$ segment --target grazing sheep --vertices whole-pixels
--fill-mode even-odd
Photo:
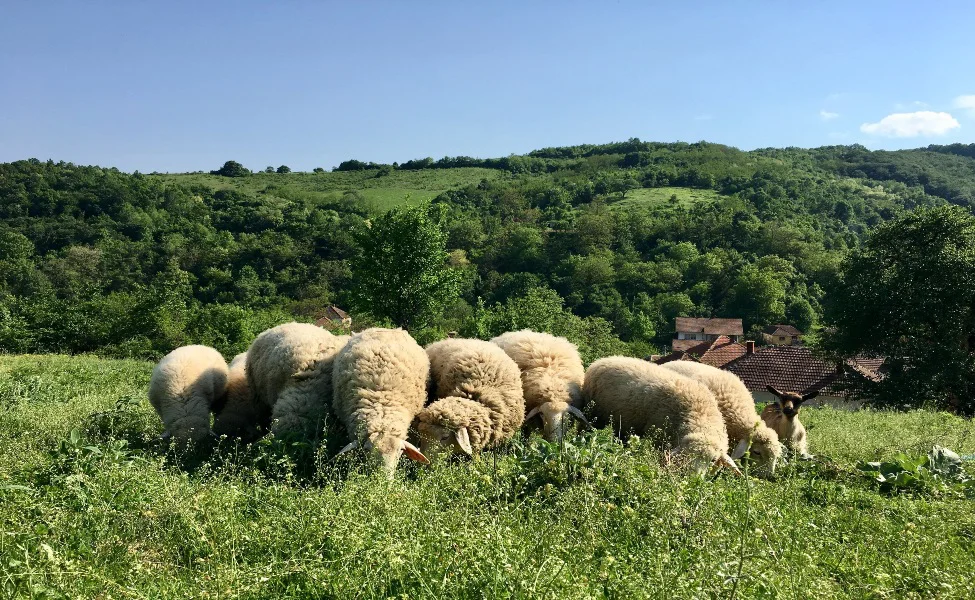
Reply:
[[[691,454],[696,470],[703,471],[713,464],[729,468],[741,474],[728,452],[728,436],[714,396],[707,388],[699,383],[660,366],[635,358],[614,356],[601,359],[592,364],[586,372],[583,393],[584,402],[592,406],[593,415],[602,423],[611,423],[615,431],[622,436],[629,431],[644,435],[656,429],[667,436],[669,444],[677,446],[679,453]]]
[[[756,411],[754,399],[742,381],[734,374],[706,364],[688,361],[672,361],[662,366],[705,385],[713,393],[724,420],[730,445],[737,445],[731,455],[733,459],[741,458],[751,445],[752,451],[758,455],[761,464],[766,466],[774,473],[776,465],[782,454],[782,448],[777,433],[765,424]]]
[[[151,404],[159,415],[165,426],[164,440],[172,437],[178,440],[199,442],[210,433],[210,409],[226,391],[228,376],[228,368],[221,354],[211,347],[197,345],[180,347],[167,355],[155,366],[150,379],[148,397]]]
[[[803,458],[812,458],[808,451],[806,431],[798,416],[802,403],[816,397],[819,392],[813,392],[802,395],[792,392],[782,392],[769,385],[766,389],[777,397],[777,401],[767,406],[761,413],[761,417],[768,426],[775,431],[784,444],[792,450],[799,453]]]
[[[561,440],[570,424],[569,414],[589,425],[580,409],[582,401],[582,387],[585,371],[576,346],[564,338],[526,329],[515,332],[509,332],[495,338],[490,341],[499,346],[519,367],[527,412],[526,422],[540,414],[545,439],[557,442]]]
[[[262,333],[254,340],[247,354],[246,371],[247,381],[258,403],[270,411],[271,431],[277,436],[316,440],[322,433],[330,416],[332,363],[335,356],[344,344],[344,338],[336,337],[324,329],[308,324],[294,322],[277,326]]]
[[[430,367],[427,354],[405,330],[372,328],[352,336],[334,360],[333,385],[334,392],[333,407],[352,441],[342,452],[361,446],[380,458],[387,473],[392,477],[400,455],[404,453],[413,460],[425,463],[429,462],[420,450],[406,440],[411,422],[425,404]]]
[[[213,432],[219,436],[237,437],[246,442],[253,442],[262,435],[270,423],[270,412],[267,407],[257,401],[247,380],[246,365],[247,353],[240,353],[231,361],[226,392],[218,406],[214,406]]]
[[[453,338],[434,343],[427,347],[435,395],[438,399],[418,413],[416,420],[422,451],[429,459],[446,450],[472,455],[473,451],[497,445],[514,436],[522,424],[525,416],[525,402],[522,388],[521,373],[516,363],[497,345],[479,340]]]

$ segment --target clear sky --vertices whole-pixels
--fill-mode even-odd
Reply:
[[[320,2],[277,1],[87,1],[0,0],[0,162],[32,157],[147,171],[213,170],[232,158],[253,169],[286,164],[296,170],[335,166],[347,158],[385,162],[449,155],[502,156],[548,146],[608,142],[634,137],[657,141],[713,141],[744,148],[862,143],[872,148],[898,148],[975,140],[975,2],[858,1],[826,2],[474,1]]]

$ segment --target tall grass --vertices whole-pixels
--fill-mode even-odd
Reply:
[[[332,459],[308,448],[284,447],[270,439],[245,448],[226,441],[196,454],[178,454],[153,444],[161,426],[144,398],[151,364],[61,356],[4,356],[0,358],[0,584],[5,596],[176,598],[180,597],[489,598],[680,598],[725,597],[895,598],[968,597],[975,566],[975,512],[971,499],[927,494],[885,496],[853,469],[857,461],[940,443],[966,455],[975,451],[975,429],[969,421],[938,413],[846,413],[828,409],[802,411],[817,462],[793,462],[773,479],[692,476],[660,468],[660,453],[644,440],[623,444],[602,432],[585,434],[559,448],[534,438],[518,440],[500,452],[423,469],[404,463],[394,482],[362,471],[355,458]]]

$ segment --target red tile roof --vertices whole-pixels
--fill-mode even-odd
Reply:
[[[697,346],[702,344],[707,343],[700,340],[685,340],[674,339],[672,342],[672,352],[685,352]]]
[[[827,395],[845,397],[849,386],[864,378],[875,381],[882,377],[877,360],[882,364],[882,359],[854,359],[845,363],[850,368],[831,363],[814,356],[810,348],[798,346],[768,346],[757,349],[753,354],[744,356],[727,364],[725,368],[741,378],[750,391],[765,391],[768,384],[782,391],[790,391],[804,394],[815,390]]]
[[[720,368],[732,361],[746,354],[746,348],[744,344],[733,342],[726,336],[720,336],[712,341],[674,340],[674,351],[667,355],[657,358],[654,362],[662,364],[676,360],[692,360]],[[682,349],[678,349],[677,342],[694,342],[695,345]]]
[[[741,319],[716,318],[700,318],[676,317],[676,331],[688,333],[702,333],[714,335],[735,335],[739,336],[743,335],[743,325]]]

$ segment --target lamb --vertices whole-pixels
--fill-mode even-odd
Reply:
[[[538,414],[542,419],[543,437],[549,441],[560,442],[570,424],[569,415],[575,416],[588,426],[588,422],[580,409],[582,401],[582,387],[585,371],[576,346],[564,338],[526,329],[515,332],[509,332],[490,340],[497,345],[516,363],[520,370],[526,408],[529,412],[525,418],[526,423]]]
[[[165,425],[164,439],[173,438],[182,442],[200,442],[210,434],[210,411],[215,402],[224,395],[227,386],[228,369],[223,357],[217,350],[206,346],[193,345],[178,348],[167,355],[155,366],[150,379],[148,394],[149,401]]]
[[[241,438],[245,443],[257,440],[267,428],[271,418],[270,411],[256,399],[247,380],[246,367],[247,352],[236,355],[230,364],[226,392],[218,406],[214,406],[214,414],[213,430],[216,435]]]
[[[706,364],[687,361],[672,361],[662,366],[705,385],[713,393],[724,420],[730,444],[738,444],[730,455],[734,459],[740,459],[747,451],[751,443],[752,451],[757,454],[762,465],[767,466],[770,472],[774,473],[778,461],[782,454],[782,447],[775,431],[766,425],[756,412],[754,399],[742,381],[734,374]]]
[[[482,340],[453,338],[434,343],[427,347],[436,399],[416,416],[416,426],[420,437],[421,451],[430,459],[446,450],[472,455],[474,451],[496,446],[513,437],[522,424],[525,416],[525,404],[520,371],[517,364],[497,345]]]
[[[422,452],[407,440],[409,428],[416,414],[423,408],[427,395],[430,364],[426,353],[407,332],[400,329],[370,328],[353,336],[334,359],[333,378],[333,408],[352,441],[340,453],[361,447],[380,459],[388,475],[392,477],[401,454],[405,453],[408,458],[423,463],[429,462]]]
[[[344,338],[335,336],[323,329],[309,324],[292,322],[269,329],[258,336],[248,350],[246,362],[246,378],[257,403],[270,412],[271,430],[278,437],[316,440],[321,435],[330,415],[333,359],[344,344]]]
[[[582,396],[598,421],[611,423],[619,436],[632,431],[644,435],[656,429],[664,433],[670,445],[676,445],[678,454],[689,454],[697,471],[702,472],[712,465],[730,468],[737,474],[741,474],[734,461],[728,454],[728,436],[714,395],[702,384],[657,365],[631,357],[613,356],[598,360],[586,370]]]
[[[808,449],[806,431],[798,416],[802,404],[818,395],[816,391],[802,395],[792,392],[782,392],[770,385],[766,389],[777,397],[777,401],[767,406],[761,413],[761,418],[770,428],[774,430],[787,447],[798,453],[804,458],[811,458]]]

